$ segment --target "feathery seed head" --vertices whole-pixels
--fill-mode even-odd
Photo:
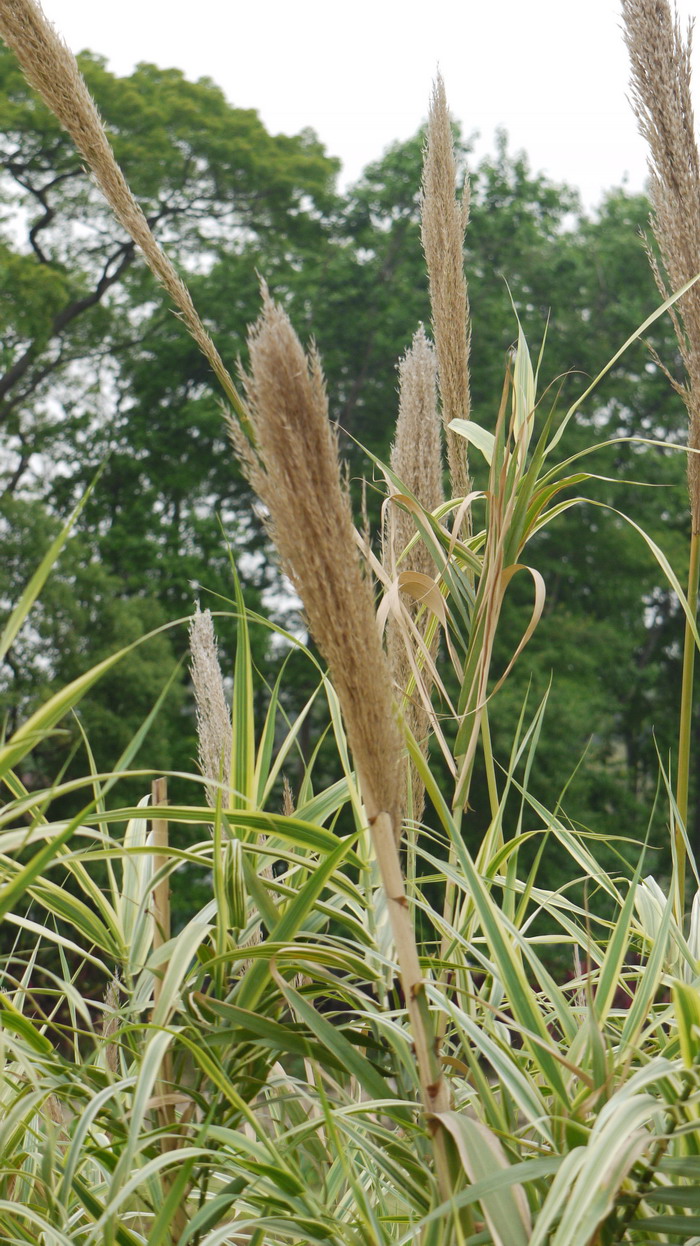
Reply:
[[[412,344],[399,364],[399,411],[390,462],[392,469],[427,511],[433,511],[444,501],[440,419],[437,409],[435,353],[421,325],[414,336]],[[410,516],[397,508],[393,508],[393,546],[396,557],[402,553],[414,534],[415,528]],[[403,568],[433,574],[433,561],[422,543],[416,545],[402,564]]]
[[[243,378],[258,455],[242,464],[269,513],[268,526],[285,570],[301,598],[311,632],[327,662],[340,701],[369,816],[388,811],[398,828],[401,744],[393,710],[390,673],[377,630],[371,586],[361,573],[349,499],[342,483],[336,435],[329,421],[325,384],[318,355],[313,348],[307,358],[285,312],[273,302],[263,286],[263,312],[249,334],[250,373]]]
[[[464,232],[468,218],[469,192],[460,203],[455,196],[456,168],[450,119],[443,80],[438,74],[430,103],[422,189],[422,238],[429,279],[433,332],[437,352],[439,384],[453,492],[462,497],[471,490],[464,439],[449,430],[449,424],[454,418],[468,419],[470,411],[469,356],[470,337],[468,300],[463,257]]]
[[[222,783],[227,787],[230,779],[231,723],[218,656],[212,616],[210,610],[202,611],[197,607],[190,626],[191,675],[194,688],[197,711],[197,727],[200,767],[205,778],[212,782],[207,787],[207,798],[212,807],[216,806],[217,787],[212,785]]]
[[[622,0],[624,35],[631,62],[632,101],[640,132],[649,146],[650,194],[653,209],[652,224],[665,271],[665,278],[654,261],[652,266],[662,297],[667,298],[670,290],[677,290],[700,271],[700,162],[695,134],[691,90],[692,22],[684,43],[677,16],[673,14],[668,0]],[[700,290],[696,284],[678,301],[674,324],[687,376],[687,386],[676,385],[687,406],[689,417],[689,446],[700,449]],[[693,531],[700,532],[700,463],[696,454],[690,454],[688,472]]]
[[[437,407],[435,353],[421,326],[414,336],[412,344],[399,364],[399,410],[394,444],[391,453],[391,466],[402,483],[409,489],[426,511],[433,511],[444,501],[441,444],[441,422]],[[407,555],[403,554],[416,531],[412,516],[396,505],[388,510],[385,552],[388,570],[393,576],[398,569],[433,577],[435,570],[431,554],[422,541],[415,543]],[[396,687],[405,694],[413,674],[407,647],[415,643],[395,618],[389,617],[387,629],[387,649],[391,671]],[[428,712],[418,692],[415,688],[414,693],[405,702],[403,710],[405,722],[418,742],[426,749],[430,722]],[[421,820],[424,802],[424,786],[415,768],[411,765],[412,809],[414,819]],[[418,604],[413,600],[405,603],[411,615],[417,614]],[[435,656],[439,639],[437,631],[430,647],[431,658]],[[429,697],[431,682],[424,667],[423,682]],[[421,630],[424,636],[428,616],[424,615]]]
[[[115,974],[110,982],[105,995],[104,1000],[102,1027],[102,1038],[106,1040],[105,1057],[107,1067],[112,1074],[116,1074],[118,1069],[118,1046],[112,1041],[119,1028],[119,1018],[120,984],[119,979]]]

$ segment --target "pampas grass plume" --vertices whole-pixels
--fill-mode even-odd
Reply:
[[[468,187],[461,203],[456,199],[455,188],[457,175],[450,119],[443,80],[438,74],[430,102],[422,188],[422,238],[429,279],[433,334],[437,352],[439,385],[453,495],[464,497],[471,491],[465,440],[447,428],[454,418],[469,419],[470,409],[469,350],[470,344],[469,309],[463,257],[464,235],[468,219]]]
[[[222,783],[228,789],[230,778],[231,735],[232,728],[218,655],[212,616],[210,610],[202,611],[198,605],[190,625],[191,675],[194,689],[197,714],[197,726],[199,761],[202,773],[210,782],[207,786],[207,799],[213,808],[217,802],[217,784]]]
[[[301,598],[311,632],[330,669],[331,677],[339,698],[369,818],[373,820],[380,812],[390,813],[397,838],[400,830],[400,772],[401,742],[393,708],[391,678],[376,624],[372,589],[360,567],[349,498],[342,483],[336,433],[329,420],[325,384],[318,356],[313,348],[307,358],[285,312],[274,303],[263,286],[263,310],[249,336],[250,371],[243,379],[258,457],[249,454],[242,465],[269,514],[268,526],[284,569]],[[234,446],[240,445],[240,431],[233,421]]]
[[[623,29],[631,64],[632,103],[642,136],[649,146],[650,196],[653,211],[652,228],[660,250],[666,278],[652,257],[652,267],[663,299],[683,286],[700,271],[700,162],[695,134],[691,89],[692,22],[684,43],[679,23],[667,0],[622,0]],[[697,284],[681,297],[672,313],[679,347],[687,375],[687,385],[681,385],[670,378],[686,404],[689,417],[689,447],[700,450],[700,289]],[[688,455],[688,476],[693,534],[700,534],[700,456]]]
[[[414,336],[412,344],[399,364],[399,411],[390,462],[393,470],[426,511],[434,512],[444,500],[440,416],[437,408],[436,365],[435,353],[421,326]],[[406,548],[417,533],[413,517],[398,505],[393,505],[388,513],[384,556],[386,569],[392,576],[401,571],[415,572],[432,578],[435,572],[433,560],[423,541],[418,539],[405,554]],[[400,692],[405,693],[413,676],[407,648],[413,640],[391,616],[387,628],[387,648],[392,676]],[[425,753],[431,719],[416,688],[407,699],[403,711],[405,722]],[[412,817],[419,822],[423,811],[425,788],[415,768],[411,765]],[[405,603],[412,616],[417,613],[419,604],[412,599]],[[431,656],[435,656],[439,639],[437,631],[430,648]],[[424,667],[423,682],[429,696],[430,678]],[[430,616],[425,612],[422,618],[426,624]]]
[[[433,512],[444,500],[440,418],[437,407],[435,352],[421,325],[415,334],[411,346],[399,363],[399,411],[390,460],[392,469],[419,501],[425,510]],[[392,537],[395,553],[402,552],[416,533],[411,515],[395,507]],[[402,562],[403,568],[431,575],[434,570],[432,558],[423,544],[418,542]]]

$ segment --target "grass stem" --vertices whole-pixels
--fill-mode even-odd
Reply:
[[[680,925],[684,916],[685,900],[685,878],[686,850],[682,827],[687,830],[693,699],[693,690],[696,646],[689,621],[686,617],[683,658],[676,797],[678,818],[674,831],[677,888],[676,895],[676,918]],[[693,532],[691,539],[687,598],[691,616],[694,620],[697,615],[698,593],[700,574],[700,533]]]
[[[437,1047],[437,1035],[429,1007],[419,960],[412,915],[408,905],[392,821],[389,813],[381,812],[371,821],[372,839],[386,897],[389,918],[414,1042],[416,1062],[425,1110],[429,1121],[434,1114],[447,1111],[450,1105],[449,1093]],[[431,1127],[437,1181],[442,1199],[451,1198],[453,1187],[445,1132]]]

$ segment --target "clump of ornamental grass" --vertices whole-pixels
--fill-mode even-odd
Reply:
[[[251,482],[268,510],[270,527],[284,567],[301,596],[311,630],[328,663],[341,702],[386,894],[414,1038],[425,1107],[429,1112],[447,1106],[444,1078],[434,1046],[434,1032],[423,990],[414,932],[405,906],[402,872],[397,850],[400,833],[400,740],[393,707],[390,673],[377,631],[371,588],[360,571],[349,502],[341,484],[337,446],[329,424],[324,384],[319,360],[313,351],[308,362],[284,313],[264,294],[263,315],[249,338],[251,371],[244,379],[249,409],[244,406],[180,279],[157,244],[113,156],[98,113],[73,58],[32,0],[11,0],[0,12],[0,30],[15,52],[26,75],[74,139],[121,223],[139,244],[156,275],[176,303],[188,327],[215,370],[237,414],[231,416],[232,438]],[[435,1143],[442,1191],[450,1190],[443,1140],[438,1130]]]
[[[661,268],[648,247],[652,270],[662,297],[668,299],[670,291],[680,291],[700,273],[700,162],[695,133],[691,86],[692,21],[684,42],[679,21],[667,0],[622,0],[623,29],[631,64],[632,102],[642,136],[649,146],[649,191],[652,207],[651,225],[661,258]],[[674,839],[678,868],[677,914],[683,914],[685,905],[684,889],[694,672],[696,639],[692,629],[697,610],[700,573],[700,285],[692,284],[670,310],[687,379],[680,383],[656,357],[688,411],[688,480],[691,526],[691,536],[676,786],[677,814]]]
[[[468,309],[461,254],[466,211],[455,199],[455,172],[444,86],[433,94],[424,180],[423,228],[453,500],[442,504],[432,351],[420,333],[402,367],[401,420],[387,480],[404,499],[391,504],[388,567],[375,569],[390,595],[403,574],[425,587],[436,609],[400,609],[409,666],[392,672],[409,699],[412,679],[447,765],[440,781],[428,762],[423,726],[402,735],[369,579],[363,570],[318,355],[303,350],[285,313],[263,288],[262,314],[250,333],[244,402],[205,336],[200,342],[232,404],[231,435],[330,673],[319,672],[341,770],[338,781],[317,788],[311,759],[303,768],[297,799],[277,811],[279,781],[317,695],[289,722],[276,684],[261,717],[256,702],[247,612],[236,582],[237,633],[231,717],[226,706],[210,618],[197,613],[191,630],[206,806],[168,805],[162,777],[137,809],[117,809],[106,799],[118,776],[88,775],[89,800],[69,824],[51,812],[64,787],[28,794],[12,769],[118,655],[58,695],[0,747],[0,773],[11,795],[0,816],[0,915],[37,943],[11,950],[0,980],[0,1231],[10,1239],[148,1246],[296,1246],[303,1243],[446,1246],[602,1246],[695,1240],[700,1179],[698,1155],[700,899],[696,896],[689,933],[654,879],[612,877],[600,868],[588,843],[528,792],[545,705],[522,713],[509,756],[496,766],[488,726],[490,704],[538,624],[545,584],[525,556],[530,539],[578,499],[559,495],[587,480],[585,471],[550,458],[582,398],[557,429],[537,409],[538,378],[521,328],[493,429],[474,424],[469,412]],[[153,251],[111,160],[98,117],[69,55],[31,0],[0,0],[0,27],[94,169],[126,228]],[[544,883],[520,850],[537,842],[541,858],[552,840],[569,853],[573,874],[604,894],[609,917]],[[496,631],[508,586],[523,570],[533,583],[533,610],[505,672],[491,672]],[[415,867],[406,885],[399,846],[405,747],[431,802],[431,823],[412,840]],[[167,883],[175,867],[213,877],[212,898],[175,933],[168,929]],[[472,770],[480,747],[489,783],[490,823],[475,859],[465,843]],[[51,564],[49,555],[0,638],[6,651]],[[433,659],[437,619],[459,691],[452,703]],[[155,253],[150,259],[196,336],[201,323]],[[487,461],[488,488],[470,496],[465,441]],[[173,848],[166,826],[203,829],[203,841]],[[78,987],[86,964],[102,983],[97,1010]],[[550,950],[571,955],[572,977],[560,981],[547,958]],[[139,733],[116,769],[127,769],[145,733]],[[50,988],[36,992],[36,972],[45,972]],[[432,675],[443,704],[431,710]]]
[[[247,446],[248,414],[180,278],[156,241],[115,160],[98,113],[73,56],[52,29],[33,0],[12,0],[0,10],[0,31],[17,56],[26,75],[76,143],[121,224],[141,248],[151,268],[177,306],[190,332],[211,364],[237,414],[232,420],[235,444],[251,481],[269,510],[271,526],[284,567],[299,590],[316,639],[326,658],[340,694],[370,822],[377,823],[377,836],[385,826],[395,842],[400,837],[400,742],[393,709],[390,677],[377,633],[370,587],[360,573],[349,504],[341,489],[339,462],[328,420],[324,386],[319,360],[312,355],[309,366],[285,316],[267,299],[262,319],[250,339],[252,375],[246,378],[246,392],[256,420],[257,449]],[[428,1040],[421,1044],[425,1066],[424,1086],[442,1084]],[[281,398],[284,412],[296,417],[284,431],[277,418]],[[414,948],[411,967],[411,979],[420,980]],[[308,438],[300,452],[300,435],[309,416]],[[329,508],[325,521],[319,517],[318,498]]]

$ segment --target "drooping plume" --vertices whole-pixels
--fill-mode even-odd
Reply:
[[[47,20],[36,0],[2,0],[0,7],[0,34],[15,54],[27,81],[37,91],[68,133],[84,158],[118,221],[141,249],[150,268],[177,308],[184,323],[218,378],[229,402],[242,414],[242,405],[232,379],[194,306],[188,290],[169,259],[158,243],[113,154],[103,123],[74,56]]]

